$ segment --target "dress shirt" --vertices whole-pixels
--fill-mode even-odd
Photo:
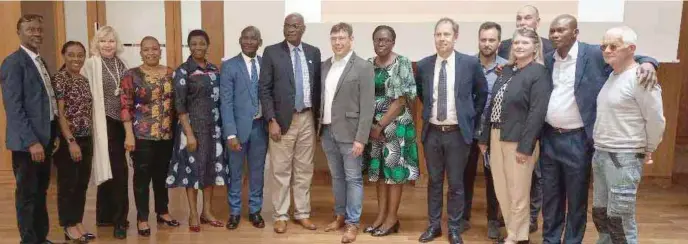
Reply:
[[[302,44],[295,46],[288,42],[287,43],[289,48],[290,56],[290,60],[294,61],[294,48],[298,48],[301,66],[303,81],[303,94],[304,104],[305,108],[309,108],[312,106],[311,101],[310,71],[307,59],[306,59],[304,50]],[[296,76],[296,66],[292,63],[293,72]],[[295,80],[296,82],[296,77]]]
[[[323,124],[331,124],[331,118],[332,112],[331,112],[333,100],[334,98],[339,81],[348,62],[352,55],[353,51],[352,49],[343,59],[337,60],[333,56],[331,60],[332,64],[330,68],[326,78],[325,85],[323,119]]]
[[[258,76],[260,73],[260,68],[261,68],[259,60],[257,55],[253,58],[252,58],[248,56],[242,52],[242,56],[246,64],[248,73],[250,79],[253,74],[251,74],[251,68],[252,64],[251,63],[251,59],[256,59],[255,60],[255,62],[257,70],[257,74],[254,75]],[[261,109],[260,101],[258,101],[258,110],[254,118],[255,119],[262,117],[262,113]],[[256,86],[252,88],[258,89],[258,87]],[[255,84],[250,84],[253,85]]]
[[[585,127],[577,105],[575,95],[575,91],[576,67],[578,51],[578,42],[575,42],[566,57],[561,57],[558,52],[554,51],[554,62],[552,75],[553,85],[553,90],[551,94],[546,117],[546,122],[554,127],[566,129],[575,129]]]
[[[487,88],[488,90],[488,98],[483,111],[487,111],[487,109],[490,103],[492,95],[492,89],[496,80],[500,76],[496,72],[496,68],[501,65],[502,66],[506,65],[509,61],[497,55],[495,55],[495,60],[491,64],[487,66],[481,63],[482,68],[488,84]],[[475,138],[479,137],[480,133],[482,133],[481,128],[482,120],[487,117],[486,113],[481,114],[481,122],[476,125],[475,132]],[[480,59],[480,55],[479,53],[474,56]]]
[[[26,52],[27,52],[37,69],[44,84],[46,90],[49,97],[50,109],[50,120],[53,121],[57,112],[57,107],[55,98],[50,79],[49,74],[43,74],[42,71],[48,72],[47,67],[45,67],[45,64],[38,61],[39,54],[35,53],[22,45],[19,46]]]
[[[454,92],[456,71],[455,70],[455,53],[453,50],[451,54],[447,59],[443,59],[438,53],[435,65],[433,84],[433,107],[432,114],[430,118],[430,123],[438,125],[458,125],[456,102],[455,104],[455,96]],[[439,78],[443,60],[447,61],[445,69],[446,69],[447,85],[447,118],[443,121],[440,122],[437,118],[438,113],[437,108],[438,110]]]

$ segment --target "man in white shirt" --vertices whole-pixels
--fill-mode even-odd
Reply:
[[[635,217],[637,190],[642,177],[643,164],[652,164],[652,154],[662,140],[665,124],[660,86],[656,84],[647,88],[643,87],[636,75],[640,66],[634,59],[637,37],[634,31],[627,27],[617,27],[606,31],[601,48],[605,61],[613,68],[613,72],[601,90],[597,99],[598,114],[593,133],[595,152],[593,158],[593,220],[599,233],[598,244],[621,243],[638,244],[638,232]]]
[[[350,24],[340,23],[333,26],[330,33],[330,41],[335,56],[326,60],[322,65],[322,74],[325,79],[322,85],[321,109],[322,115],[320,119],[321,129],[319,133],[321,137],[322,147],[326,155],[332,178],[332,185],[335,202],[335,220],[326,227],[325,231],[334,231],[346,226],[345,232],[341,240],[342,243],[350,243],[355,241],[358,233],[363,198],[362,157],[364,146],[368,141],[370,130],[372,126],[374,113],[374,70],[371,63],[357,56],[352,50],[353,38],[353,30]]]

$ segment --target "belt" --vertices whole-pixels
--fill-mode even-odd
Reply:
[[[311,111],[311,108],[305,108],[300,111],[296,111],[298,110],[294,109],[294,113],[303,113]]]
[[[459,129],[459,126],[457,125],[437,125],[430,123],[429,126],[434,129],[443,132],[450,132],[455,131]]]
[[[554,133],[559,134],[565,134],[575,132],[583,131],[584,129],[584,127],[577,128],[573,129],[566,129],[562,128],[554,127],[550,125],[549,126]]]

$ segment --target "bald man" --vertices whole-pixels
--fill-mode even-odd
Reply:
[[[612,68],[606,65],[599,46],[576,41],[579,32],[576,18],[570,15],[560,15],[554,19],[550,27],[549,36],[556,50],[545,55],[545,65],[552,73],[553,88],[546,116],[546,122],[541,135],[541,152],[540,156],[543,182],[543,244],[559,243],[581,243],[586,229],[588,195],[590,172],[593,149],[593,128],[597,115],[596,103],[601,89],[610,75]],[[644,57],[636,57],[637,62],[641,64],[637,75],[642,84],[656,84],[655,68],[657,64],[656,60]],[[565,233],[562,241],[562,234],[565,226]]]
[[[517,13],[516,18],[516,29],[525,28],[529,28],[537,31],[540,23],[539,10],[535,7],[531,5],[527,5],[520,8]],[[511,49],[512,43],[512,39],[510,38],[501,42],[498,54],[501,57],[505,59],[509,59],[509,54]],[[551,41],[541,36],[541,41],[543,49],[543,53],[548,53],[554,50]]]

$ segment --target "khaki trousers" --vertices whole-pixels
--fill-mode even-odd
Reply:
[[[539,145],[536,144],[533,156],[528,162],[521,164],[517,163],[516,156],[517,143],[499,141],[501,129],[491,129],[490,158],[490,166],[493,178],[496,194],[502,214],[504,218],[508,235],[506,240],[517,241],[529,240],[530,198],[531,180],[539,152]]]
[[[293,191],[295,208],[294,219],[302,219],[309,218],[311,209],[310,198],[311,184],[314,166],[313,162],[315,139],[315,130],[312,112],[308,111],[300,113],[294,113],[291,124],[286,134],[282,135],[280,141],[269,140],[269,156],[274,184],[272,192],[272,201],[274,209],[273,220],[289,220],[288,210],[290,209],[291,191]]]

